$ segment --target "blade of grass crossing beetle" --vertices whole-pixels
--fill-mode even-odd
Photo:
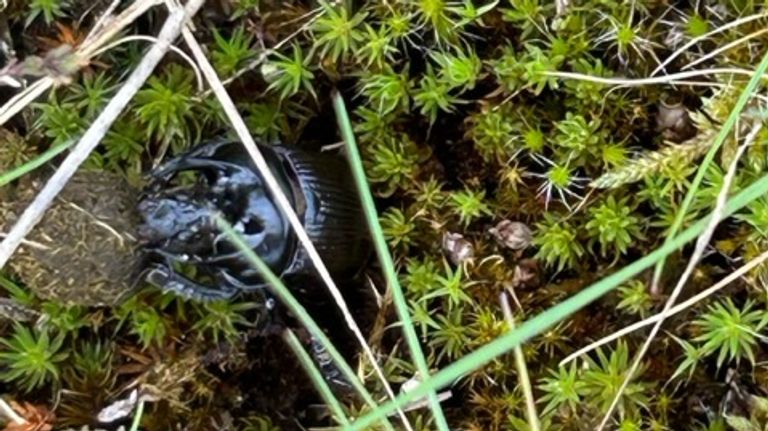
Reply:
[[[707,170],[714,158],[717,151],[722,145],[727,138],[745,106],[752,96],[755,89],[760,82],[768,68],[768,51],[759,64],[755,72],[735,104],[726,121],[721,128],[716,138],[711,147],[700,164],[697,172],[680,207],[677,212],[669,233],[665,242],[670,242],[678,232],[689,209],[696,192],[702,181]],[[664,258],[658,262],[654,271],[653,282],[654,287],[658,284],[664,264]]]
[[[134,416],[131,426],[130,431],[139,431],[139,429],[143,415],[144,407],[144,400],[139,400]]]
[[[373,238],[377,255],[393,297],[394,302],[412,358],[423,382],[430,379],[429,369],[411,318],[407,303],[398,279],[396,270],[380,225],[373,197],[370,191],[360,155],[343,98],[337,91],[333,93],[333,103],[342,137],[345,143],[348,157],[365,213],[367,222]],[[435,391],[431,391],[427,394],[438,429],[442,431],[450,431]]]
[[[217,215],[214,220],[227,237],[244,255],[249,262],[264,278],[274,293],[287,308],[299,319],[309,332],[318,339],[331,357],[334,363],[357,392],[372,409],[378,408],[377,404],[362,384],[354,372],[340,353],[306,310],[292,294],[283,283],[245,242],[241,236],[236,232],[228,222]],[[393,426],[383,417],[383,424],[387,430],[395,431]]]
[[[334,395],[322,374],[293,331],[288,329],[283,332],[283,337],[286,342],[291,348],[315,386],[318,392],[330,409],[338,422],[342,425],[348,425],[349,421],[341,405]]]
[[[706,227],[711,216],[707,216],[694,224],[669,242],[642,258],[584,289],[563,302],[548,309],[509,332],[449,365],[409,392],[398,396],[396,400],[385,403],[375,410],[344,428],[345,431],[361,430],[415,399],[422,397],[449,384],[468,373],[486,364],[553,326],[600,297],[614,289],[631,277],[652,266],[666,256],[697,237]],[[768,192],[768,174],[750,185],[730,199],[722,217],[728,217],[754,200]]]
[[[4,186],[16,179],[38,168],[72,146],[76,141],[69,141],[53,147],[44,152],[33,159],[0,175],[0,187]]]

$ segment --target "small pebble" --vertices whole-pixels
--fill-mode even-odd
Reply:
[[[499,244],[513,250],[522,250],[528,247],[532,240],[532,233],[529,227],[523,223],[519,222],[515,222],[508,220],[503,220],[494,227],[489,230]]]
[[[474,257],[474,247],[462,234],[447,232],[443,235],[442,242],[442,247],[443,251],[454,265],[460,265]]]

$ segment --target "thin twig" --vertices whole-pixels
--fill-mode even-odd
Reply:
[[[528,422],[530,431],[540,431],[540,424],[533,394],[532,388],[524,354],[521,347],[518,346],[513,349],[513,354],[515,359],[515,363],[526,406],[526,415]],[[500,301],[505,318],[509,326],[510,331],[515,331],[515,323],[513,314],[509,302],[508,296],[506,292],[502,292],[500,296]]]
[[[723,89],[729,89],[734,87],[733,84],[709,81],[701,81],[681,79],[682,80],[674,79],[668,82],[661,82],[655,83],[655,85],[686,86],[709,87]],[[604,111],[605,100],[607,100],[607,95],[617,90],[627,87],[631,87],[635,85],[615,85],[606,92],[604,98],[603,109]],[[763,95],[753,91],[749,96],[763,101],[768,103],[768,96]]]
[[[49,250],[52,249],[48,246],[38,242],[24,239],[21,241],[21,245],[25,245],[40,250]],[[0,231],[0,239],[7,237],[6,233]]]
[[[665,304],[660,316],[637,355],[621,386],[616,394],[597,431],[602,431],[610,419],[614,410],[641,363],[644,356],[653,340],[658,333],[664,321],[667,317],[677,298],[703,255],[716,228],[722,218],[729,191],[734,178],[740,157],[756,137],[762,126],[762,122],[755,122],[750,132],[745,139],[744,143],[740,146],[724,178],[722,187],[717,197],[715,208],[713,209],[711,219],[706,228],[698,238],[694,251],[685,270]]]
[[[50,77],[43,77],[9,99],[0,109],[0,126],[6,122],[12,117],[49,89],[54,83],[54,79]]]
[[[705,61],[718,55],[723,52],[727,51],[734,47],[739,45],[749,40],[762,35],[768,32],[768,28],[764,28],[749,34],[731,42],[722,46],[721,46],[714,50],[684,66],[679,70],[683,71],[689,69]]]
[[[747,23],[766,16],[766,10],[761,13],[748,16],[732,21],[700,36],[692,39],[677,50],[652,71],[650,76],[654,76],[673,60],[683,53],[690,47],[703,40],[713,35],[742,24]]]
[[[12,422],[18,425],[23,425],[28,424],[28,421],[26,420],[17,413],[4,399],[0,398],[0,412],[8,418]]]
[[[702,81],[680,80],[676,80],[669,83],[675,85],[699,86],[704,87],[710,87],[722,89],[730,89],[735,87],[731,84],[727,83],[713,82]],[[763,95],[753,91],[750,96],[750,97],[758,99],[764,102],[768,102],[768,96]]]
[[[78,48],[77,53],[83,57],[88,59],[92,57],[96,51],[132,23],[140,16],[150,9],[161,4],[163,0],[138,0],[130,5],[117,16],[105,16],[100,27],[94,27],[83,42]]]
[[[544,75],[565,79],[572,79],[609,85],[635,86],[657,84],[667,84],[672,81],[691,78],[699,76],[718,75],[722,74],[729,75],[741,75],[750,77],[754,74],[753,70],[737,68],[711,68],[713,69],[695,70],[656,77],[636,78],[612,78],[588,75],[579,73],[553,71],[555,72],[544,72]],[[768,79],[768,77],[763,77],[763,79]]]
[[[94,34],[103,28],[107,21],[109,17],[113,15],[114,12],[117,8],[121,2],[121,0],[113,0],[111,4],[105,9],[94,24],[89,34]],[[83,19],[81,18],[78,23]]]
[[[0,268],[4,267],[25,236],[39,221],[44,213],[72,176],[99,143],[114,122],[151,74],[170,47],[171,42],[179,35],[184,21],[195,14],[205,0],[191,0],[185,9],[171,12],[161,30],[157,41],[149,50],[127,80],[88,129],[54,174],[26,209],[0,246]]]
[[[200,71],[193,59],[184,51],[172,44],[169,49],[181,57],[186,62],[191,66],[195,75],[198,88],[198,92],[203,91],[204,84],[203,83],[203,79]],[[157,38],[151,36],[141,35],[131,35],[119,39],[101,48],[93,54],[96,56],[124,43],[131,41],[141,41],[156,42]]]
[[[90,60],[100,48],[141,15],[151,8],[159,4],[163,0],[140,0],[133,3],[116,17],[108,17],[104,16],[100,19],[103,29],[98,29],[94,27],[81,45],[77,49],[74,54],[81,59]],[[0,108],[0,125],[5,123],[43,93],[51,88],[57,82],[54,78],[47,76],[34,82],[23,91],[12,98]],[[83,64],[88,64],[84,60]]]
[[[346,323],[355,336],[364,352],[370,362],[389,397],[394,400],[396,396],[379,365],[372,350],[354,319],[344,299],[322,260],[303,227],[302,224],[273,174],[227,91],[192,33],[186,28],[181,32],[184,39],[191,51],[208,83],[230,121],[232,126],[254,163],[282,212],[288,220],[321,278],[324,282],[342,313]],[[405,428],[412,429],[405,415],[400,411]]]
[[[689,308],[727,286],[753,269],[768,260],[768,251],[764,251],[763,253],[746,263],[724,278],[706,289],[675,306],[669,310],[666,317],[679,313]],[[570,362],[583,355],[617,339],[637,330],[662,320],[662,313],[657,314],[627,326],[582,348],[568,356],[559,363],[560,367],[566,365]]]

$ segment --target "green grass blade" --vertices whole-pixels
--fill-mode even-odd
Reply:
[[[338,400],[334,395],[331,389],[310,355],[307,353],[302,344],[293,331],[288,329],[283,332],[283,337],[286,342],[293,351],[307,374],[309,376],[318,392],[330,409],[337,420],[342,425],[348,425],[349,421],[344,410]]]
[[[144,400],[139,399],[137,407],[131,426],[130,431],[138,431],[139,429],[144,409]]]
[[[378,258],[392,294],[393,300],[404,334],[410,353],[423,382],[429,380],[430,376],[428,366],[412,321],[406,300],[398,279],[396,270],[378,219],[378,215],[373,197],[370,191],[351,123],[342,96],[336,91],[333,96],[333,103],[342,137],[345,143],[348,157],[364,210],[368,226],[371,233]],[[427,395],[438,429],[442,431],[450,431],[435,391],[429,391]]]
[[[447,385],[466,374],[486,364],[553,326],[615,288],[628,279],[656,263],[661,259],[697,237],[706,227],[711,216],[707,216],[694,224],[672,240],[664,244],[655,251],[584,289],[567,300],[550,308],[522,324],[513,331],[509,332],[451,364],[408,393],[400,395],[396,400],[385,403],[375,410],[343,429],[351,431],[363,429],[400,407],[435,390]],[[768,174],[744,189],[729,200],[724,211],[723,217],[729,216],[754,200],[768,192]]]
[[[766,53],[746,86],[719,132],[714,142],[702,161],[681,205],[677,212],[666,241],[667,244],[673,239],[681,227],[686,214],[703,179],[707,170],[714,158],[716,153],[727,138],[745,106],[750,99],[755,89],[760,82],[768,68],[768,53]],[[662,258],[657,264],[654,271],[653,284],[656,285],[661,277],[665,261]]]
[[[16,179],[38,168],[72,146],[75,141],[68,141],[68,142],[52,147],[35,158],[0,175],[0,187],[4,186]]]
[[[241,251],[252,266],[258,270],[272,289],[272,291],[280,300],[302,323],[311,334],[317,338],[332,358],[334,363],[357,392],[371,408],[378,408],[377,404],[362,384],[350,366],[310,315],[283,283],[245,242],[241,236],[222,218],[218,216],[214,218],[218,226],[232,243]],[[394,431],[392,425],[384,418],[384,426],[389,430]]]

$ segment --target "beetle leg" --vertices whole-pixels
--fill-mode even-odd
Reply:
[[[198,283],[186,277],[180,275],[172,271],[168,267],[158,265],[149,270],[146,276],[146,280],[150,283],[160,288],[164,291],[172,292],[186,299],[190,299],[202,302],[207,302],[232,299],[239,291],[231,286],[223,286],[219,289],[215,289]]]
[[[221,171],[233,165],[225,161],[217,160],[214,156],[221,146],[234,144],[228,141],[218,141],[200,146],[182,155],[172,159],[160,166],[152,172],[152,176],[155,180],[164,179],[168,179],[176,173],[181,171],[197,169],[208,169]]]
[[[211,156],[225,143],[221,142],[208,143],[210,144],[201,145],[178,156],[167,161],[155,169],[152,174],[154,176],[164,176],[177,171],[187,169],[187,165],[190,159],[207,160],[212,163]]]
[[[333,361],[330,355],[317,337],[311,335],[310,343],[311,353],[314,360],[326,381],[332,385],[336,389],[344,393],[350,393],[352,389],[352,385],[345,377]]]
[[[253,284],[248,284],[244,283],[234,276],[230,274],[225,270],[219,270],[217,274],[220,279],[226,284],[233,287],[238,290],[245,291],[255,291],[264,292],[268,286],[268,283],[265,282]]]
[[[157,179],[169,177],[177,172],[191,170],[209,169],[216,170],[222,170],[228,166],[223,162],[212,160],[185,156],[183,158],[176,160],[172,160],[162,167],[152,173],[152,176]]]

